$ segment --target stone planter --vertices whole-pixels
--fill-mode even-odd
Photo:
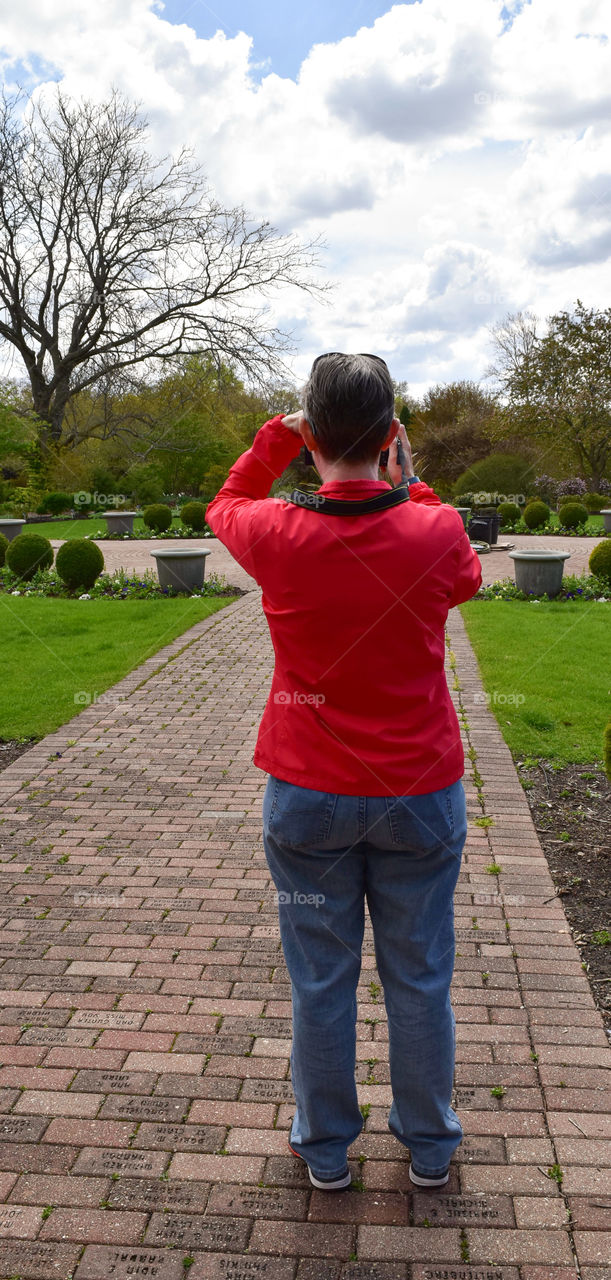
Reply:
[[[604,524],[604,528],[606,532],[611,532],[611,508],[607,509],[602,509],[599,514],[603,515]]]
[[[514,550],[509,552],[509,557],[514,561],[516,586],[526,594],[531,592],[537,595],[546,594],[551,598],[559,594],[562,584],[564,563],[572,554],[567,551],[544,549],[539,550],[533,549]]]
[[[107,526],[107,530],[109,534],[133,534],[133,524],[134,518],[140,513],[132,511],[114,511],[112,512],[104,512],[102,517],[106,520]]]
[[[203,585],[205,572],[205,558],[212,553],[208,550],[192,549],[160,549],[149,552],[156,560],[157,570],[160,586],[171,588],[182,592],[200,589]]]
[[[471,507],[461,507],[459,508],[455,508],[461,516],[465,529],[466,529],[471,511]]]
[[[22,532],[26,523],[25,519],[11,518],[0,519],[0,531],[7,539],[10,542]]]

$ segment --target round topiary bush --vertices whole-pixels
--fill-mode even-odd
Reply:
[[[24,581],[30,580],[38,570],[50,567],[53,562],[53,551],[50,541],[41,535],[32,533],[25,533],[19,535],[9,543],[6,553],[6,563],[9,569]]]
[[[501,521],[501,526],[513,525],[519,520],[521,515],[520,508],[516,503],[500,503],[498,509],[498,514]]]
[[[181,510],[181,520],[183,524],[197,532],[202,532],[206,524],[206,505],[197,501],[192,501],[184,505]]]
[[[589,568],[591,573],[606,582],[611,586],[611,538],[598,544],[591,553],[589,559]]]
[[[523,518],[528,528],[533,529],[538,528],[546,524],[550,515],[550,510],[546,503],[539,500],[534,500],[527,504],[524,510]]]
[[[100,549],[94,542],[87,539],[70,539],[62,544],[57,554],[56,561],[56,570],[63,582],[71,589],[83,588],[87,590],[93,586],[104,567],[104,558]]]
[[[146,508],[143,513],[143,519],[146,526],[156,532],[164,532],[169,528],[172,522],[172,513],[170,508],[163,504],[155,504]]]
[[[71,509],[73,505],[73,495],[63,492],[55,491],[45,495],[40,505],[37,509],[37,514],[44,514],[59,515]]]
[[[588,512],[585,506],[578,502],[569,502],[562,506],[559,511],[559,516],[560,524],[566,528],[574,528],[581,524],[586,522],[588,518]]]
[[[0,567],[2,567],[5,562],[6,552],[9,545],[9,541],[4,534],[0,533]]]

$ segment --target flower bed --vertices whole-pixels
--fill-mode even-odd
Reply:
[[[156,575],[151,571],[147,570],[140,574],[128,573],[121,569],[113,574],[102,573],[88,592],[70,591],[53,569],[38,571],[29,582],[25,582],[5,567],[0,570],[0,594],[17,596],[58,597],[86,600],[95,599],[137,599],[173,597],[185,594],[160,586]],[[244,594],[239,588],[228,585],[223,577],[212,573],[206,579],[202,588],[188,594],[190,598]]]
[[[554,597],[554,602],[571,601],[594,601],[602,603],[611,603],[611,589],[608,582],[589,574],[564,576],[560,593]],[[537,595],[532,592],[527,594],[520,590],[511,579],[496,581],[488,586],[482,586],[473,599],[478,600],[527,601],[534,603],[549,601],[547,594]]]
[[[94,532],[85,535],[89,540],[98,541],[151,540],[176,540],[210,538],[215,536],[207,526],[203,532],[195,531],[189,528],[171,527],[165,532],[156,532],[147,529],[139,530],[130,534],[126,533],[111,533],[102,528]]]

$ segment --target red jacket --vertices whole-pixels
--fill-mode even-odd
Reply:
[[[260,586],[275,653],[275,672],[259,732],[253,763],[282,780],[310,789],[349,795],[403,795],[427,793],[452,784],[464,774],[464,760],[459,727],[444,674],[445,624],[449,609],[474,595],[481,583],[481,568],[456,510],[442,502],[424,482],[410,486],[410,501],[382,512],[347,517],[324,514],[265,495],[303,445],[301,437],[282,426],[280,414],[258,430],[252,447],[239,458],[207,511],[207,521],[217,537]],[[353,480],[323,484],[319,493],[345,499],[369,497],[391,487],[383,481]]]

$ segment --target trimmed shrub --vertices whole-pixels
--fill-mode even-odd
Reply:
[[[601,510],[606,509],[609,505],[609,498],[600,493],[586,493],[583,498],[583,502],[589,514],[598,514]]]
[[[468,468],[457,480],[454,485],[454,492],[463,494],[469,490],[473,495],[483,492],[491,495],[495,493],[510,494],[527,493],[532,486],[532,466],[527,460],[519,455],[496,453],[478,461]]]
[[[588,512],[585,505],[577,502],[569,502],[559,508],[559,516],[560,524],[567,528],[576,528],[577,526],[586,522],[588,518]]]
[[[183,506],[180,513],[182,524],[192,529],[197,532],[202,532],[206,524],[206,505],[197,501],[192,501]]]
[[[24,581],[30,580],[39,569],[49,568],[53,562],[53,551],[50,541],[41,535],[30,533],[25,533],[19,535],[9,543],[6,553],[6,563],[9,569]]]
[[[55,516],[69,510],[73,507],[73,495],[64,492],[56,491],[45,495],[41,503],[37,509],[37,514],[50,514]]]
[[[170,508],[163,504],[158,503],[146,508],[143,513],[143,519],[146,526],[156,532],[164,532],[171,526],[172,520],[172,513]]]
[[[462,493],[453,498],[452,502],[455,507],[472,507],[473,503],[473,494],[471,491]]]
[[[70,589],[84,588],[86,590],[93,586],[104,567],[104,558],[100,549],[94,542],[87,539],[70,539],[63,543],[58,551],[56,559],[56,569],[59,576]]]
[[[501,503],[498,508],[498,512],[501,522],[501,526],[512,525],[516,523],[520,518],[521,513],[520,508],[516,503]]]
[[[0,533],[0,567],[2,567],[5,562],[6,552],[9,545],[9,541],[4,534]]]
[[[611,539],[607,539],[596,546],[591,553],[589,559],[589,568],[591,573],[606,582],[611,586]]]
[[[523,515],[523,518],[528,528],[533,529],[538,528],[546,524],[550,515],[550,510],[546,503],[539,500],[534,500],[526,505]]]

